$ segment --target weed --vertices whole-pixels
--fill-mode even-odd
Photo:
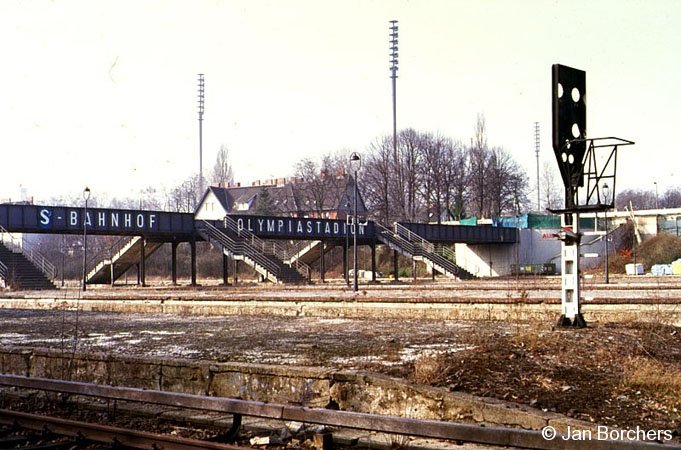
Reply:
[[[655,395],[662,406],[670,410],[681,407],[681,369],[671,364],[661,362],[655,359],[640,357],[632,357],[623,365],[622,387],[635,391],[639,391]]]
[[[421,384],[434,385],[442,382],[446,379],[449,369],[446,356],[442,353],[424,352],[414,361],[414,367],[413,380],[417,383]]]

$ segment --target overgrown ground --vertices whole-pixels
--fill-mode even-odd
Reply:
[[[681,434],[681,329],[661,324],[628,323],[598,325],[580,330],[552,330],[530,325],[512,326],[510,332],[478,328],[464,338],[470,345],[470,349],[452,354],[437,354],[423,355],[413,363],[412,377],[416,381],[480,395],[519,402],[549,411],[559,412],[575,418],[613,426],[628,427],[640,426],[647,429],[672,429]]]
[[[17,345],[58,349],[102,352],[114,355],[131,355],[314,366],[375,371],[453,390],[527,404],[542,409],[601,424],[681,431],[681,329],[665,324],[663,319],[650,323],[618,323],[590,324],[588,328],[579,330],[554,329],[550,324],[479,321],[361,319],[244,316],[202,317],[147,314],[80,313],[76,322],[73,311],[55,312],[20,310],[0,310],[0,345]]]

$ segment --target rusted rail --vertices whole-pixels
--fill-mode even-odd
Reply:
[[[108,444],[114,443],[121,446],[139,449],[165,449],[188,450],[244,450],[244,447],[159,434],[145,432],[101,425],[58,418],[5,410],[0,410],[0,424],[8,425],[24,429],[42,432],[48,430],[52,435],[64,436],[86,441]]]
[[[565,440],[558,436],[552,440],[545,439],[540,431],[416,419],[352,412],[310,408],[292,405],[266,403],[219,397],[211,397],[162,391],[100,385],[86,383],[0,374],[0,385],[3,385],[111,399],[133,401],[249,416],[317,424],[413,436],[511,447],[546,450],[681,450],[681,446],[638,441],[586,440]]]

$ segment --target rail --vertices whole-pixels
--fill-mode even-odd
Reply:
[[[660,449],[681,450],[679,445],[639,441],[622,441],[590,439],[582,440],[567,439],[557,434],[548,440],[540,431],[439,421],[314,408],[287,404],[266,403],[221,397],[215,397],[136,388],[123,387],[4,374],[0,374],[0,385],[110,399],[140,402],[249,416],[374,431],[429,438],[451,440],[483,444],[545,450],[563,450],[567,448],[574,450],[655,450]]]
[[[221,231],[217,227],[206,221],[201,221],[199,229],[207,233],[209,237],[227,249],[235,255],[240,255],[250,259],[276,277],[280,277],[280,267],[273,261],[264,254],[259,252],[257,248],[252,247],[248,242],[234,240]]]
[[[396,222],[395,222],[394,226],[395,230],[395,234],[402,237],[408,241],[413,243],[421,247],[425,252],[430,253],[435,253],[435,246],[430,242],[422,238],[422,237]]]
[[[53,264],[31,244],[9,233],[4,227],[0,226],[0,243],[4,244],[13,252],[22,254],[37,267],[51,280],[55,279],[57,271],[56,266]]]
[[[445,245],[440,245],[435,247],[435,254],[436,254],[445,258],[455,263],[456,262],[456,258],[455,253],[451,248]]]
[[[22,431],[29,430],[40,433],[40,440],[44,445],[20,448],[42,449],[53,448],[91,448],[84,445],[95,443],[108,444],[106,448],[157,449],[171,448],[178,450],[246,450],[246,448],[233,445],[141,431],[58,418],[7,410],[0,410],[0,424],[11,427],[10,430]],[[18,439],[11,439],[3,444],[24,443],[32,439],[25,436]],[[65,437],[72,438],[72,441],[60,441],[52,443],[45,443],[50,437],[54,438]]]
[[[239,227],[237,222],[229,216],[225,216],[223,220],[224,227],[234,233],[254,248],[266,255],[274,256],[283,262],[290,259],[289,252],[277,245],[276,241],[265,241],[243,227]],[[311,271],[309,266],[297,260],[286,264],[294,268],[307,279],[309,279]]]
[[[98,252],[93,256],[88,258],[90,262],[87,268],[87,274],[92,274],[99,266],[101,264],[108,260],[111,261],[116,254],[118,253],[136,237],[124,236],[120,238],[109,247],[104,248]]]

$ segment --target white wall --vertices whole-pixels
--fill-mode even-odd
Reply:
[[[223,219],[227,212],[212,191],[209,191],[203,201],[199,206],[195,214],[195,219],[200,220],[219,220]]]

